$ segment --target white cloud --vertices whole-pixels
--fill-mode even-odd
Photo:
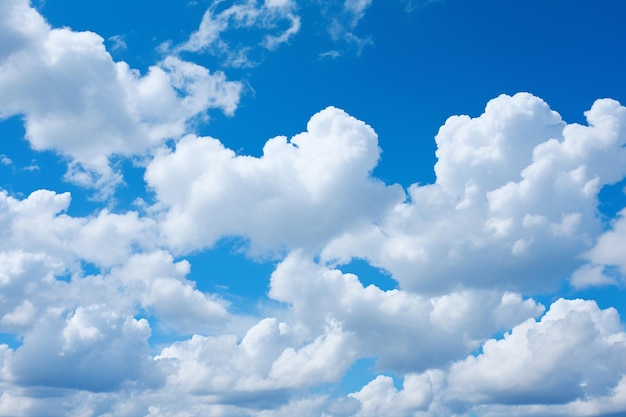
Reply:
[[[105,48],[101,37],[91,32],[75,32],[67,28],[52,29],[26,0],[11,0],[0,5],[0,24],[3,28],[2,38],[12,40],[11,47],[0,49],[0,88],[3,92],[0,102],[0,118],[18,114],[23,115],[26,129],[26,138],[34,150],[52,149],[71,158],[66,178],[81,185],[96,187],[105,195],[123,178],[109,166],[109,156],[142,153],[169,138],[177,138],[185,132],[187,123],[194,117],[206,117],[207,109],[218,108],[231,115],[237,106],[242,86],[238,83],[228,81],[222,72],[211,74],[206,68],[169,56],[142,75],[124,62],[114,62]]]
[[[13,354],[7,365],[14,381],[19,385],[87,389],[96,391],[113,389],[128,380],[140,381],[152,373],[147,340],[150,335],[150,328],[145,319],[137,320],[110,310],[104,305],[89,305],[67,312],[62,309],[50,309],[32,329],[25,333],[23,343]]]
[[[155,358],[158,365],[170,371],[165,389],[188,394],[215,396],[222,403],[236,402],[242,405],[266,402],[284,402],[288,397],[286,390],[314,386],[328,382],[337,382],[353,361],[348,347],[350,336],[338,326],[330,324],[324,333],[304,344],[297,342],[298,338],[285,323],[280,323],[274,318],[266,318],[251,328],[239,343],[234,335],[225,335],[213,337],[194,336],[188,340],[176,343],[166,348]]]
[[[149,317],[160,329],[180,335],[203,331],[228,320],[227,303],[217,297],[197,290],[194,283],[186,278],[190,267],[187,261],[175,261],[169,253],[156,249],[154,222],[139,217],[137,213],[114,214],[105,210],[92,217],[73,217],[65,213],[70,203],[70,195],[40,189],[21,201],[0,192],[0,222],[2,237],[0,247],[0,332],[14,335],[18,345],[5,363],[6,378],[26,387],[43,386],[52,389],[63,387],[100,391],[115,389],[129,381],[151,384],[157,376],[149,352],[150,323],[143,316]],[[97,269],[88,276],[83,269],[83,262],[93,263]]]
[[[130,255],[135,247],[148,249],[155,246],[156,234],[155,223],[150,219],[142,218],[135,212],[120,214],[112,213],[105,209],[91,217],[73,217],[66,214],[71,198],[69,193],[58,194],[48,190],[37,190],[22,200],[8,196],[5,191],[0,191],[0,220],[2,241],[0,245],[0,250],[12,251],[17,247],[26,252],[37,253],[56,258],[63,262],[66,268],[74,269],[75,264],[80,260],[92,263],[99,267],[110,267],[124,262]]]
[[[448,398],[472,403],[537,404],[566,403],[579,399],[606,396],[619,383],[626,371],[626,336],[621,325],[619,316],[614,309],[601,310],[591,301],[561,299],[554,303],[540,321],[529,320],[515,327],[500,340],[490,340],[484,344],[482,354],[457,363],[451,369],[449,377]]]
[[[327,108],[312,117],[307,126],[307,132],[296,135],[289,141],[284,137],[274,137],[265,144],[262,157],[238,156],[215,139],[187,136],[178,143],[174,151],[165,151],[156,155],[146,169],[145,180],[154,190],[159,203],[167,208],[161,226],[169,245],[181,253],[210,246],[224,236],[240,236],[250,240],[252,250],[262,252],[301,247],[315,250],[337,233],[363,226],[381,216],[394,203],[403,200],[403,193],[399,186],[388,187],[369,175],[379,159],[377,137],[372,128],[335,108]]]
[[[560,280],[570,275],[582,263],[578,258],[601,232],[601,220],[596,214],[598,193],[603,185],[618,182],[626,173],[626,109],[613,100],[598,100],[586,114],[589,125],[567,124],[541,100],[529,94],[521,93],[511,97],[503,95],[490,102],[480,117],[456,116],[449,118],[436,137],[437,145],[436,183],[427,185],[414,184],[409,189],[410,201],[396,205],[384,221],[356,233],[346,233],[329,244],[322,253],[322,259],[348,261],[353,257],[367,258],[374,265],[388,269],[404,289],[436,292],[448,290],[458,285],[540,291],[556,286]]]
[[[613,308],[602,310],[592,301],[561,299],[552,304],[548,312],[538,321],[531,319],[516,326],[502,338],[489,340],[482,346],[482,353],[460,360],[445,368],[428,370],[419,374],[409,373],[404,375],[403,388],[397,389],[391,376],[379,375],[360,390],[348,395],[360,402],[360,410],[354,416],[362,417],[377,416],[383,414],[401,417],[487,416],[587,416],[616,415],[626,407],[625,387],[626,363],[624,354],[626,338],[619,316]]]
[[[29,300],[25,300],[12,311],[3,315],[0,322],[3,326],[23,326],[31,324],[35,316],[37,309]]]
[[[221,1],[215,2],[205,11],[198,30],[194,32],[186,42],[174,48],[176,52],[185,51],[197,52],[204,51],[223,57],[227,65],[238,67],[254,66],[256,63],[253,58],[249,56],[251,51],[255,50],[260,46],[266,49],[271,50],[290,40],[293,36],[299,32],[301,24],[300,18],[296,13],[296,3],[291,0],[265,0],[261,5],[255,0],[242,0],[224,8]],[[257,45],[248,45],[234,44],[228,41],[226,35],[232,30],[239,31],[243,30],[260,32]]]
[[[353,29],[357,22],[362,19],[365,14],[366,10],[371,6],[372,0],[345,0],[343,4],[344,10],[351,14],[352,20],[350,25]]]
[[[184,277],[190,273],[190,264],[186,261],[175,262],[171,255],[163,250],[149,253],[144,253],[132,255],[125,264],[118,268],[113,269],[107,279],[120,284],[125,295],[133,297],[140,304],[142,308],[156,316],[159,326],[169,331],[174,331],[178,334],[188,334],[206,331],[213,325],[223,322],[228,318],[227,303],[215,296],[205,294],[195,288],[195,283],[189,281]]]
[[[395,388],[392,377],[380,375],[366,385],[358,392],[348,395],[358,400],[361,404],[360,410],[356,413],[354,417],[377,417],[382,415],[395,416],[415,416],[416,412],[427,410],[432,400],[434,384],[437,388],[441,383],[442,376],[440,372],[429,372],[422,374],[410,374],[404,377],[403,388],[399,390]]]
[[[611,228],[600,235],[594,245],[584,256],[590,263],[583,266],[573,273],[571,281],[575,287],[583,287],[623,283],[626,276],[626,261],[623,249],[626,245],[626,209],[622,209],[617,215],[611,224]],[[612,267],[617,267],[618,273],[611,273],[608,269]]]
[[[372,38],[366,36],[364,37],[356,35],[355,30],[373,1],[371,0],[345,0],[342,2],[325,2],[321,11],[324,18],[328,21],[327,26],[328,33],[333,41],[337,43],[345,43],[351,48],[355,49],[357,54],[360,54],[364,47],[373,44]],[[342,47],[320,53],[320,58],[330,57],[335,58],[346,52]]]
[[[311,334],[317,334],[323,331],[328,320],[340,323],[345,331],[353,334],[358,357],[376,357],[379,368],[405,372],[420,370],[440,366],[464,356],[479,346],[482,341],[500,329],[505,329],[543,312],[543,306],[514,294],[488,291],[462,291],[434,298],[430,298],[397,290],[383,291],[372,285],[364,288],[357,276],[315,264],[298,253],[292,253],[278,265],[271,279],[269,297],[290,305],[300,326]]]

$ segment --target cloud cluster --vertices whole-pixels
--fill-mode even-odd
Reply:
[[[280,264],[272,275],[269,296],[292,307],[297,323],[313,335],[321,332],[329,321],[342,323],[345,331],[353,333],[360,357],[377,357],[379,369],[392,369],[399,372],[416,371],[445,365],[455,358],[467,354],[479,346],[482,340],[499,330],[506,329],[529,318],[541,315],[544,307],[531,300],[523,300],[519,295],[489,291],[468,291],[451,293],[444,296],[430,298],[397,290],[384,291],[373,285],[364,287],[357,276],[318,265],[307,259],[300,253],[292,253]]]
[[[572,277],[572,284],[578,287],[598,286],[616,284],[622,284],[626,276],[626,262],[621,249],[626,243],[626,210],[622,209],[617,216],[612,222],[611,227],[600,235],[592,248],[582,256],[589,262],[576,270]]]
[[[514,327],[500,339],[491,339],[484,343],[481,354],[455,362],[446,371],[432,370],[417,374],[406,374],[402,389],[397,389],[390,377],[379,376],[357,392],[349,395],[360,401],[360,409],[356,416],[375,416],[384,411],[390,415],[407,416],[481,415],[488,416],[508,415],[519,416],[591,416],[608,415],[623,409],[626,404],[624,395],[624,350],[626,346],[626,336],[618,314],[614,309],[601,310],[593,301],[560,299],[556,301],[539,321],[531,319]]]
[[[7,0],[0,5],[0,27],[3,46],[0,50],[0,88],[3,92],[0,102],[0,118],[19,115],[24,119],[26,138],[34,150],[53,150],[70,158],[66,179],[81,185],[98,188],[103,195],[110,194],[113,186],[122,181],[121,173],[113,171],[109,163],[111,156],[140,154],[170,138],[176,138],[186,132],[189,121],[196,117],[206,117],[207,109],[218,108],[229,114],[233,113],[238,103],[242,87],[240,83],[228,81],[222,72],[211,73],[204,67],[170,56],[150,68],[147,74],[142,75],[124,62],[115,62],[105,48],[103,39],[93,32],[75,32],[68,28],[52,28],[27,0]]]
[[[283,136],[267,140],[260,158],[238,155],[215,139],[190,135],[182,139],[173,151],[166,150],[156,155],[147,167],[145,177],[147,183],[154,191],[159,204],[166,209],[160,226],[169,245],[176,250],[185,252],[209,247],[222,237],[240,236],[250,240],[253,251],[274,251],[283,249],[302,248],[315,251],[340,231],[348,231],[380,218],[391,205],[403,200],[404,194],[399,186],[387,186],[370,175],[380,156],[376,134],[372,128],[348,115],[344,111],[330,107],[311,117],[306,131],[288,140]]]
[[[614,100],[598,100],[586,114],[589,125],[567,124],[540,99],[529,94],[521,93],[514,96],[501,96],[489,102],[483,114],[478,117],[452,116],[441,128],[436,138],[437,146],[436,180],[434,184],[414,184],[408,189],[409,199],[395,206],[380,224],[374,224],[357,233],[343,233],[323,250],[323,259],[346,262],[355,257],[363,258],[389,271],[405,289],[434,292],[445,291],[461,286],[498,287],[510,290],[538,292],[554,288],[583,263],[577,258],[593,245],[604,225],[597,214],[598,194],[603,186],[619,182],[626,174],[626,109]]]
[[[69,215],[70,194],[39,189],[23,199],[0,192],[0,415],[147,416],[355,416],[597,416],[626,411],[626,334],[617,310],[600,308],[594,301],[560,299],[545,306],[529,296],[569,282],[576,287],[622,283],[626,268],[622,249],[626,244],[625,210],[606,224],[596,210],[602,187],[621,182],[626,175],[626,109],[613,99],[597,100],[586,114],[587,125],[568,124],[541,99],[527,93],[496,97],[478,117],[452,116],[437,133],[436,181],[432,184],[388,185],[372,175],[381,155],[376,131],[339,108],[329,107],[312,116],[302,134],[268,139],[260,157],[239,155],[216,139],[190,133],[189,123],[215,107],[230,115],[238,105],[241,85],[176,56],[166,57],[142,75],[110,57],[97,34],[52,28],[26,0],[6,0],[0,9],[0,64],[0,117],[23,116],[28,141],[34,150],[51,149],[69,159],[68,179],[107,192],[122,178],[111,166],[112,158],[145,155],[145,184],[154,195],[144,212],[99,209],[86,216]],[[295,2],[288,0],[213,2],[188,42],[174,48],[176,53],[207,51],[225,55],[232,65],[249,63],[248,50],[226,40],[229,29],[262,30],[260,46],[269,50],[289,40],[300,28]],[[225,300],[189,279],[192,265],[182,257],[211,249],[221,238],[243,238],[248,255],[271,256],[276,265],[269,279],[267,296],[249,316],[238,315]],[[355,258],[388,272],[399,287],[385,291],[341,269]],[[337,388],[359,360],[375,360],[371,380],[351,392]],[[372,2],[359,0],[336,3],[353,29]],[[2,164],[11,164],[10,157],[0,154]]]

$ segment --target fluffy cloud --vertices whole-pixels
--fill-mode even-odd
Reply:
[[[147,340],[150,335],[150,329],[146,320],[122,316],[103,305],[82,306],[73,311],[67,312],[60,308],[49,310],[34,327],[25,334],[22,346],[17,349],[5,365],[12,376],[12,380],[19,385],[85,389],[98,391],[114,389],[127,380],[149,380],[145,374],[153,363],[150,359]]]
[[[405,197],[399,185],[388,187],[370,176],[380,154],[375,133],[371,127],[351,117],[341,110],[330,107],[313,116],[307,126],[307,131],[295,136],[289,141],[284,137],[271,138],[263,147],[263,157],[237,156],[234,151],[224,148],[218,140],[206,137],[187,136],[178,143],[175,150],[158,153],[146,169],[145,179],[155,192],[158,202],[167,209],[160,225],[170,246],[181,253],[210,246],[223,236],[240,236],[250,240],[253,251],[270,251],[300,247],[315,250],[339,232],[365,225],[381,217],[390,206]]]
[[[300,17],[295,13],[296,3],[292,0],[264,0],[261,4],[256,0],[241,0],[227,7],[223,7],[222,2],[214,2],[205,12],[199,27],[186,42],[176,47],[175,51],[189,51],[196,52],[205,51],[225,58],[225,63],[230,66],[241,67],[254,66],[256,63],[250,55],[258,46],[271,50],[286,42],[300,30]],[[244,30],[256,32],[260,31],[258,45],[245,45],[229,42],[226,34],[232,30]]]
[[[442,372],[430,372],[422,374],[410,374],[405,377],[402,389],[396,389],[392,377],[380,375],[365,386],[358,392],[350,394],[350,397],[357,399],[361,404],[359,411],[353,416],[358,417],[376,417],[381,415],[406,416],[416,416],[416,412],[427,410],[432,400],[433,384],[438,389],[441,385],[443,377]]]
[[[602,229],[601,219],[595,214],[601,186],[620,181],[626,173],[626,109],[613,100],[598,100],[586,114],[589,125],[567,124],[540,99],[529,94],[521,93],[511,97],[504,95],[489,102],[483,114],[478,117],[456,116],[449,118],[436,137],[437,145],[436,183],[426,185],[413,184],[409,189],[410,200],[397,205],[380,224],[338,237],[323,250],[323,259],[347,261],[355,256],[368,259],[372,264],[388,269],[405,289],[427,291],[447,291],[459,285],[541,291],[555,286],[581,265],[578,256],[589,248]]]
[[[483,347],[483,353],[477,357],[470,357],[452,367],[449,379],[449,394],[451,398],[478,403],[566,403],[579,398],[603,396],[617,385],[626,369],[625,355],[626,351],[626,337],[615,309],[600,310],[593,301],[560,300],[553,304],[550,309],[538,322],[531,320],[517,326],[501,340],[489,340]]]
[[[238,104],[241,87],[239,83],[227,81],[224,73],[211,74],[206,68],[169,56],[142,75],[123,62],[114,62],[105,48],[101,37],[91,32],[75,32],[67,28],[52,29],[27,0],[9,0],[0,5],[0,22],[4,46],[0,50],[0,88],[3,92],[0,102],[0,117],[23,115],[27,139],[35,150],[51,149],[71,158],[66,177],[72,181],[82,185],[99,187],[104,194],[111,192],[111,187],[122,180],[119,173],[113,171],[109,164],[109,158],[114,155],[129,155],[142,152],[159,144],[165,139],[178,137],[184,133],[189,120],[197,116],[204,117],[208,108],[219,108],[231,115]]]
[[[136,254],[130,257],[125,264],[112,270],[110,274],[103,278],[121,286],[125,295],[133,297],[146,312],[156,315],[159,326],[169,331],[173,331],[179,334],[189,334],[206,331],[213,325],[223,322],[228,318],[227,303],[215,296],[203,293],[195,288],[195,283],[184,278],[190,273],[190,264],[186,261],[175,262],[172,256],[163,250],[146,253]]]
[[[626,244],[626,209],[622,209],[612,223],[611,228],[603,233],[597,240],[595,244],[584,256],[589,262],[573,273],[571,281],[574,286],[581,287],[622,283],[626,274],[626,260],[623,253],[623,249]]]
[[[482,354],[457,363],[450,370],[447,397],[454,401],[465,401],[476,404],[484,403],[507,404],[569,404],[580,403],[613,396],[620,385],[626,371],[626,337],[617,312],[613,309],[601,310],[591,301],[561,299],[554,303],[540,321],[530,320],[515,327],[500,340],[491,340],[484,344]],[[548,415],[553,413],[533,413],[528,410],[528,415]]]
[[[155,224],[135,213],[115,214],[105,210],[92,217],[73,217],[65,213],[70,202],[70,195],[40,190],[21,200],[0,193],[0,218],[2,233],[0,248],[0,333],[13,335],[16,343],[14,347],[3,346],[2,374],[0,380],[28,390],[38,385],[51,390],[73,388],[94,391],[110,391],[124,385],[151,386],[160,380],[150,353],[149,339],[152,330],[146,316],[161,329],[181,335],[205,330],[228,319],[227,304],[217,297],[197,291],[194,282],[187,280],[189,262],[175,261],[169,253],[154,248]],[[0,402],[10,410],[14,400],[26,394],[11,390]],[[85,263],[91,263],[90,273],[85,273]],[[31,410],[38,410],[36,401]]]
[[[276,269],[272,275],[269,296],[279,301],[289,303],[300,325],[313,334],[321,332],[329,320],[341,323],[344,330],[354,334],[355,347],[361,357],[376,357],[380,368],[406,372],[440,366],[463,356],[479,346],[480,342],[499,329],[507,329],[516,324],[542,313],[544,307],[531,300],[524,300],[518,295],[484,291],[467,291],[431,298],[396,290],[383,291],[372,285],[364,288],[357,276],[314,264],[297,252],[288,256]]]
[[[429,370],[419,374],[405,374],[402,389],[397,389],[391,377],[380,375],[358,391],[349,395],[360,402],[360,409],[354,416],[365,417],[383,414],[403,417],[464,415],[499,416],[503,415],[522,416],[593,416],[608,415],[624,409],[625,399],[626,363],[624,359],[626,336],[618,314],[613,308],[602,310],[592,301],[560,299],[556,301],[539,321],[531,319],[517,325],[501,339],[489,339],[482,347],[482,353],[456,362],[449,367]]]
[[[339,380],[355,358],[350,351],[350,335],[342,330],[340,326],[330,323],[325,332],[310,342],[297,346],[299,338],[290,327],[274,318],[265,318],[250,329],[238,344],[235,336],[206,337],[195,335],[190,339],[165,348],[155,359],[160,366],[172,370],[167,379],[167,389],[189,394],[211,396],[220,402],[269,408],[286,400],[286,390],[312,386]]]
[[[68,268],[74,269],[80,261],[90,263],[102,268],[107,268],[124,262],[130,255],[134,248],[152,248],[157,237],[156,224],[152,220],[140,217],[135,211],[122,214],[112,213],[105,209],[90,217],[73,217],[66,214],[71,201],[71,195],[67,193],[58,194],[48,190],[37,190],[22,200],[10,196],[4,191],[0,191],[0,221],[2,241],[0,245],[0,250],[9,251],[19,248],[24,251],[56,258]]]

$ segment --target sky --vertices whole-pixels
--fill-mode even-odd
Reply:
[[[615,416],[626,414],[626,132],[626,31],[623,0],[221,0],[172,1],[158,0],[2,0],[0,10],[0,416],[143,417],[379,417]]]

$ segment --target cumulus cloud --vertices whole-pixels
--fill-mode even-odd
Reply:
[[[159,326],[169,331],[173,331],[177,334],[189,334],[207,331],[211,325],[225,321],[228,317],[226,302],[213,295],[206,294],[196,289],[194,282],[188,281],[186,277],[190,271],[190,264],[186,261],[175,262],[170,254],[162,250],[132,255],[124,264],[117,268],[113,269],[106,279],[123,285],[124,293],[134,296],[136,300],[144,310],[157,317]]]
[[[262,157],[239,156],[215,139],[190,135],[182,139],[173,151],[164,151],[156,155],[146,169],[145,179],[154,192],[159,203],[165,210],[161,224],[164,235],[169,245],[177,251],[184,252],[210,247],[223,236],[238,236],[249,239],[253,253],[295,248],[317,249],[339,231],[346,231],[364,225],[381,217],[390,206],[405,198],[400,186],[387,186],[370,175],[380,156],[376,135],[372,128],[332,106],[313,116],[307,126],[307,131],[288,140],[284,137],[276,137],[266,142]]]
[[[373,285],[363,287],[357,276],[315,264],[298,253],[292,253],[280,264],[272,275],[269,296],[291,306],[299,323],[312,334],[321,332],[328,320],[340,322],[344,330],[354,334],[355,347],[361,357],[377,357],[379,368],[405,372],[441,366],[466,354],[478,347],[483,340],[500,329],[506,329],[531,317],[535,317],[543,313],[543,307],[532,300],[524,300],[519,295],[486,291],[467,291],[431,298],[396,290],[383,291]]]
[[[626,262],[623,251],[626,244],[626,209],[622,209],[617,215],[617,217],[612,221],[611,228],[600,235],[594,245],[583,257],[590,262],[574,272],[571,279],[571,283],[577,287],[583,287],[614,284],[622,284],[626,275]]]
[[[151,365],[147,340],[150,335],[150,329],[146,320],[139,320],[110,311],[103,305],[82,306],[66,314],[62,309],[49,311],[38,324],[25,334],[22,346],[17,349],[8,362],[7,367],[17,385],[88,389],[97,391],[114,389],[127,380],[141,380],[146,377],[145,373]],[[119,352],[127,352],[123,356]]]
[[[124,62],[114,62],[104,46],[104,40],[93,32],[75,32],[68,28],[52,28],[26,0],[9,0],[0,6],[3,46],[0,50],[0,88],[3,92],[0,102],[0,117],[19,115],[23,116],[26,132],[26,138],[34,150],[52,149],[70,158],[66,179],[81,185],[99,188],[103,195],[109,194],[114,186],[122,180],[120,173],[110,167],[109,158],[114,155],[126,156],[143,152],[158,145],[168,138],[176,138],[183,134],[189,121],[195,117],[206,117],[207,109],[218,108],[231,115],[238,104],[241,87],[240,83],[228,81],[222,72],[211,73],[204,67],[169,56],[150,68],[147,74],[142,75]]]
[[[154,248],[154,221],[139,217],[137,213],[115,214],[105,210],[91,217],[74,217],[65,213],[70,203],[70,195],[39,190],[22,200],[0,193],[0,218],[2,233],[0,249],[0,333],[14,335],[15,346],[3,345],[4,353],[0,383],[7,382],[27,390],[39,386],[52,390],[68,388],[95,391],[111,391],[127,384],[146,387],[159,383],[159,373],[150,355],[151,320],[158,328],[181,335],[208,330],[211,326],[228,321],[227,303],[215,296],[196,290],[194,282],[188,280],[189,262],[176,260],[168,253]],[[11,409],[14,399],[25,395],[12,391],[0,402]],[[87,274],[84,263],[92,264]],[[35,401],[33,410],[39,409]]]
[[[287,390],[313,386],[339,380],[353,360],[349,347],[350,335],[331,322],[324,333],[308,343],[298,343],[298,335],[293,334],[290,327],[274,318],[265,318],[249,330],[238,344],[235,336],[204,337],[196,335],[187,341],[177,342],[164,349],[155,359],[159,365],[173,370],[167,378],[166,389],[187,393],[215,396],[222,403],[234,403],[253,406],[257,403],[265,408],[273,407],[285,400]]]
[[[0,223],[2,227],[0,249],[6,251],[14,251],[17,247],[22,251],[56,258],[69,269],[74,269],[80,261],[92,263],[98,267],[107,268],[124,262],[135,248],[141,247],[147,249],[154,246],[156,232],[154,220],[140,217],[135,211],[122,214],[112,213],[105,209],[90,217],[72,217],[66,213],[71,201],[70,193],[59,194],[48,190],[37,190],[22,200],[9,196],[6,191],[0,191]]]
[[[340,2],[325,2],[322,8],[322,14],[328,22],[327,27],[328,34],[335,43],[344,43],[350,48],[354,48],[358,55],[364,47],[373,43],[372,39],[366,36],[362,37],[355,34],[355,30],[365,15],[367,10],[372,5],[372,0],[347,0]],[[347,51],[341,45],[339,49],[335,49],[321,53],[320,58],[330,57],[337,58]]]
[[[427,410],[432,400],[433,385],[441,385],[442,376],[440,372],[430,372],[423,374],[410,374],[405,377],[402,389],[396,389],[392,377],[380,375],[357,392],[348,395],[361,403],[361,407],[354,417],[376,417],[382,415],[407,416],[416,415],[416,412]]]
[[[483,114],[478,117],[456,116],[449,118],[436,137],[437,145],[436,182],[425,185],[415,184],[408,188],[409,200],[396,205],[380,223],[355,233],[345,233],[326,246],[322,253],[323,259],[347,261],[353,257],[365,258],[375,265],[390,271],[405,289],[425,291],[447,291],[458,286],[497,287],[520,291],[540,291],[554,287],[582,264],[578,256],[588,250],[602,229],[601,218],[595,214],[601,187],[620,181],[626,173],[626,109],[614,100],[598,100],[586,114],[588,125],[568,124],[542,100],[526,93],[511,96],[503,95],[489,102]]]
[[[204,14],[198,30],[193,33],[187,41],[174,48],[174,51],[207,52],[224,58],[226,65],[237,67],[247,67],[256,65],[255,59],[249,55],[259,47],[272,50],[289,41],[300,29],[300,18],[296,13],[296,3],[292,0],[265,0],[261,2],[254,0],[241,0],[225,8],[222,1],[213,2]],[[251,31],[258,34],[258,45],[245,45],[229,41],[226,35],[232,31],[243,31]]]
[[[609,415],[624,409],[624,396],[626,335],[617,312],[611,308],[602,311],[593,301],[558,299],[540,320],[530,319],[515,326],[501,338],[486,340],[479,355],[471,355],[444,368],[428,370],[422,373],[409,373],[404,376],[402,386],[399,390],[391,377],[379,375],[360,390],[348,395],[360,402],[360,409],[354,416],[364,417],[384,414],[398,416],[434,416],[465,415],[498,416],[504,415],[521,416],[592,416]]]
[[[482,354],[457,363],[451,368],[448,380],[448,397],[453,400],[474,403],[517,404],[564,404],[612,395],[622,379],[626,370],[625,354],[626,338],[618,313],[613,309],[600,310],[593,301],[559,299],[539,321],[530,320],[515,327],[500,340],[491,340],[484,344]]]
[[[32,149],[52,149],[69,158],[67,179],[108,192],[123,178],[110,165],[111,158],[149,153],[144,178],[156,200],[146,214],[100,210],[82,218],[69,215],[70,194],[39,190],[22,199],[0,192],[0,333],[14,336],[14,343],[0,345],[0,415],[40,415],[44,414],[179,416],[183,415],[324,416],[432,416],[471,412],[480,415],[596,415],[624,410],[626,337],[617,312],[583,300],[558,300],[543,317],[544,306],[522,295],[560,284],[568,276],[576,287],[619,282],[626,270],[621,250],[626,240],[625,211],[606,230],[596,212],[599,189],[626,176],[626,109],[611,99],[598,100],[586,114],[588,125],[568,124],[541,99],[525,93],[492,99],[480,117],[452,116],[437,133],[436,183],[410,186],[406,193],[397,185],[388,186],[371,175],[380,157],[377,135],[369,125],[332,106],[312,116],[304,133],[267,140],[261,157],[241,156],[213,138],[187,134],[189,123],[215,107],[230,115],[237,107],[242,85],[178,57],[168,56],[143,74],[111,58],[98,34],[53,28],[24,0],[6,0],[0,10],[0,66],[0,118],[21,114]],[[257,317],[242,338],[220,331],[233,316],[223,298],[199,290],[189,278],[190,263],[174,257],[210,248],[221,239],[235,236],[247,240],[250,255],[271,254],[280,260],[271,276],[268,297],[277,303],[271,317]],[[178,53],[206,51],[223,57],[230,66],[252,65],[254,48],[271,50],[288,41],[301,29],[295,2],[288,0],[213,2],[189,40],[171,50]],[[326,384],[339,382],[357,359],[376,358],[376,372],[394,371],[404,382],[399,389],[391,376],[379,375],[348,398],[332,399],[315,392]],[[400,288],[386,291],[341,271],[342,264],[359,257],[390,272]],[[333,37],[365,42],[352,34],[372,0],[348,0],[334,4],[341,9]],[[255,46],[231,43],[230,30],[248,30],[260,35]],[[157,348],[150,340],[155,330],[166,336]]]

